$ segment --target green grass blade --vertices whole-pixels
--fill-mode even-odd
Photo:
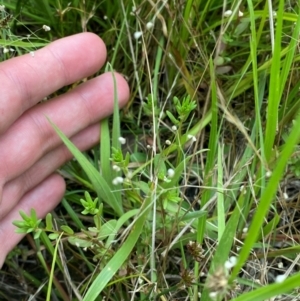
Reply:
[[[218,106],[217,91],[215,73],[212,58],[210,58],[210,65],[211,87],[211,96],[212,100],[211,109],[212,113],[210,129],[209,145],[208,148],[209,150],[207,156],[207,161],[205,165],[205,185],[209,187],[213,187],[213,178],[211,172],[215,164],[215,160],[218,140],[218,128],[217,130],[218,122]],[[204,191],[201,202],[202,206],[206,204],[209,200],[214,192],[210,188]]]
[[[110,234],[108,238],[105,245],[105,248],[109,248],[111,244],[115,239],[118,232],[123,225],[124,227],[124,223],[125,225],[129,219],[135,216],[139,213],[139,211],[138,209],[134,209],[124,213],[118,220],[115,229],[114,228],[114,233]]]
[[[295,52],[297,48],[297,45],[299,41],[300,23],[300,14],[296,15],[297,21],[294,27],[294,30],[288,47],[289,51],[288,51],[284,61],[283,63],[282,70],[280,77],[280,96],[281,96],[286,85],[287,79],[291,71],[291,67],[294,59],[295,57]]]
[[[231,300],[232,301],[260,301],[271,300],[270,298],[286,293],[294,289],[299,287],[300,279],[300,275],[298,272],[298,274],[291,276],[281,283],[277,283],[266,286],[255,290],[248,293],[243,294],[240,296]],[[295,300],[297,299],[292,299]]]
[[[223,266],[226,260],[228,260],[236,234],[237,229],[238,225],[241,215],[240,213],[245,201],[245,196],[242,192],[232,214],[232,215],[227,223],[221,239],[214,254],[211,265],[210,264],[210,269],[209,273],[213,273],[217,269]],[[201,300],[206,301],[211,300],[209,297],[209,293],[208,289],[204,288],[202,295]]]
[[[283,173],[287,163],[293,151],[295,146],[298,142],[300,137],[299,126],[300,128],[300,115],[298,115],[291,132],[280,155],[276,166],[264,192],[263,193],[256,211],[250,226],[249,231],[243,246],[241,250],[237,264],[234,268],[232,274],[231,279],[234,279],[243,265],[246,261],[261,230],[262,225],[272,202]]]
[[[0,45],[2,45],[8,47],[8,46],[15,47],[19,47],[24,49],[28,49],[37,48],[43,47],[50,43],[46,42],[36,42],[32,41],[32,42],[23,41],[24,38],[20,38],[19,40],[16,36],[16,40],[0,39]]]
[[[121,205],[116,198],[114,194],[111,190],[105,179],[103,178],[95,168],[75,146],[64,134],[54,123],[49,120],[50,123],[56,132],[67,147],[73,155],[78,161],[81,166],[86,173],[90,180],[99,198],[100,199],[107,203],[110,207],[114,209],[115,213],[120,217],[123,213],[123,209]]]
[[[118,270],[124,263],[134,247],[139,237],[143,230],[143,227],[148,215],[148,213],[151,207],[149,206],[152,199],[147,198],[141,209],[141,213],[136,220],[134,225],[128,237],[121,247],[103,269],[93,282],[84,297],[83,301],[94,301],[99,295]]]
[[[259,95],[259,84],[258,82],[259,78],[257,64],[257,35],[255,25],[255,18],[253,6],[252,1],[248,0],[248,4],[250,15],[251,29],[250,52],[252,66],[253,82],[254,95],[255,105],[255,124],[256,136],[259,137],[258,141],[258,145],[260,145],[262,149],[261,150],[264,155],[263,140],[262,126],[261,117],[261,103]]]
[[[278,126],[278,111],[281,97],[280,92],[280,86],[281,88],[280,80],[281,58],[281,48],[282,38],[283,20],[284,0],[279,0],[279,8],[277,13],[276,26],[276,33],[274,53],[271,67],[270,82],[268,102],[267,115],[267,119],[265,137],[265,144],[264,142],[265,150],[265,157],[268,162],[272,156],[272,151],[276,133]]]
[[[110,135],[108,122],[108,118],[106,118],[101,121],[101,131],[100,152],[100,171],[102,175],[106,180],[110,187],[112,187],[112,180],[113,180],[112,176],[112,172],[111,163],[109,159],[111,156],[111,150]]]
[[[224,201],[223,180],[223,164],[222,151],[223,151],[221,147],[219,147],[218,150],[218,165],[217,163],[218,169],[218,181],[217,185],[218,189],[217,196],[217,208],[218,228],[218,240],[220,241],[224,232],[225,228],[225,210]]]
[[[62,232],[56,242],[56,245],[54,251],[53,257],[52,264],[49,277],[49,282],[48,287],[46,300],[49,301],[51,300],[52,282],[53,282],[54,272],[55,264],[57,256],[58,249],[59,243],[63,234]]]
[[[85,229],[85,227],[82,222],[79,218],[77,212],[74,211],[74,210],[67,200],[64,198],[63,197],[62,204],[63,206],[67,212],[70,217],[78,228],[79,229]]]

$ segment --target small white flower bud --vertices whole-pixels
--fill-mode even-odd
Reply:
[[[235,256],[231,256],[229,259],[229,261],[233,264],[231,265],[235,266],[237,262],[237,257]]]
[[[232,10],[228,10],[224,12],[224,17],[230,17],[232,14],[233,13]]]
[[[118,139],[121,144],[124,145],[126,143],[126,139],[123,137],[119,137]]]
[[[115,165],[112,166],[113,170],[114,170],[118,172],[121,170],[119,166]]]
[[[228,270],[229,270],[236,265],[237,259],[235,256],[232,256],[225,262],[224,267]]]
[[[187,137],[189,140],[192,140],[192,142],[196,142],[197,139],[196,138],[194,135],[188,134]]]
[[[280,275],[277,275],[276,279],[275,280],[276,283],[281,283],[288,277],[284,274]]]
[[[138,31],[133,34],[135,35],[133,35],[136,40],[137,40],[141,37],[143,33],[140,31]]]
[[[146,25],[146,27],[148,30],[152,28],[154,26],[153,22],[148,22]]]
[[[167,145],[171,145],[171,141],[170,140],[166,140],[165,143]]]
[[[133,176],[133,172],[129,171],[128,172],[126,176],[127,179],[130,180],[131,180]]]
[[[169,178],[173,178],[175,174],[175,171],[174,170],[170,168],[171,169],[168,169],[167,173]]]
[[[115,185],[122,184],[124,180],[122,177],[117,177],[113,179],[112,184]]]
[[[214,300],[216,300],[218,295],[218,293],[216,292],[210,292],[209,295],[210,298]]]
[[[224,266],[226,270],[230,270],[232,267],[231,263],[228,261],[226,261],[224,265]]]
[[[239,11],[238,14],[239,17],[243,17],[244,13],[241,11]]]
[[[173,131],[177,131],[177,126],[173,125],[172,128]]]
[[[143,284],[144,282],[145,281],[141,278],[138,278],[138,282],[139,284]]]
[[[47,25],[43,25],[43,27],[41,28],[45,29],[43,30],[47,32],[51,30],[52,29],[48,26]]]

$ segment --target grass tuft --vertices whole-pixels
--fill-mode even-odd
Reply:
[[[297,300],[299,293],[298,259],[300,235],[298,227],[299,169],[299,46],[300,17],[298,1],[200,1],[141,1],[121,0],[113,4],[108,1],[37,1],[3,0],[2,19],[12,14],[14,18],[5,26],[0,26],[1,61],[35,50],[56,39],[83,31],[92,31],[101,36],[107,45],[109,62],[101,72],[117,70],[126,76],[131,88],[131,98],[126,107],[119,113],[116,90],[113,117],[101,121],[101,143],[85,154],[80,153],[53,123],[54,128],[76,159],[66,164],[61,170],[67,181],[67,190],[60,206],[43,221],[38,221],[33,210],[30,216],[22,215],[15,224],[20,232],[32,232],[11,252],[1,273],[0,300],[26,299],[33,294],[41,300],[55,296],[56,300],[106,300],[237,300]],[[76,83],[55,93],[54,97],[80,84]],[[43,25],[49,26],[52,31],[42,31]],[[8,289],[6,283],[16,283]]]

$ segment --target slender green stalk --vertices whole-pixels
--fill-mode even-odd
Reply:
[[[276,132],[278,129],[278,113],[281,96],[280,70],[281,68],[281,48],[283,29],[283,18],[284,4],[284,0],[279,0],[279,8],[277,12],[276,25],[275,45],[271,68],[270,81],[267,112],[267,118],[264,147],[265,149],[265,157],[267,161],[270,161],[272,156],[272,151],[274,144]]]

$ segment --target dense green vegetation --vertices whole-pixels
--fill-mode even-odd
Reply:
[[[34,240],[28,235],[9,256],[1,273],[0,300],[28,299],[34,295],[34,300],[163,300],[297,300],[300,277],[298,272],[299,234],[298,194],[300,120],[299,113],[299,48],[300,18],[298,1],[250,1],[193,0],[179,1],[119,1],[65,0],[2,0],[1,51],[2,60],[32,51],[56,39],[83,31],[91,31],[102,37],[108,48],[108,62],[101,72],[112,69],[126,75],[131,88],[131,100],[120,113],[115,105],[114,117],[101,123],[102,143],[84,155],[77,151],[56,127],[58,133],[77,159],[68,163],[61,171],[67,182],[67,190],[60,206],[41,223],[37,222],[33,211],[31,217],[23,216],[33,229]],[[23,223],[20,231],[30,227]],[[12,13],[12,20],[3,20]],[[52,29],[44,32],[43,25]]]

